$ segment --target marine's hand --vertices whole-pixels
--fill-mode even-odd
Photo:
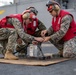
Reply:
[[[52,38],[48,36],[49,37],[44,37],[44,41],[42,42],[46,42],[50,40]]]
[[[18,44],[22,44],[22,39],[20,38],[18,38],[17,41]]]
[[[34,45],[37,45],[39,43],[36,41],[32,41],[33,46]]]
[[[39,42],[43,42],[45,40],[41,37],[36,37],[33,39]]]
[[[44,37],[47,32],[47,30],[43,30],[41,33],[41,36]]]

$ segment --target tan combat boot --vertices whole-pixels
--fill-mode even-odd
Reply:
[[[13,60],[18,60],[18,56],[17,58],[15,55],[13,55],[11,51],[6,51],[4,59]]]

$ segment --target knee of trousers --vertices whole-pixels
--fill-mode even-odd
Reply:
[[[70,58],[74,55],[72,53],[66,52],[64,53],[63,51],[63,57],[68,58]]]

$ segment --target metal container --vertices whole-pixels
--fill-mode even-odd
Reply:
[[[27,56],[32,57],[38,57],[40,53],[39,49],[38,49],[37,45],[30,44],[27,49]]]

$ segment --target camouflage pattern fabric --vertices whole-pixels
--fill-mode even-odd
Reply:
[[[30,35],[30,36],[40,37],[41,36],[41,31],[46,29],[45,25],[40,20],[38,20],[38,27],[37,30],[36,30],[34,35]],[[24,44],[23,45],[19,45],[19,43],[16,48],[17,50],[20,50],[23,49],[23,47],[25,47]],[[25,42],[25,45],[27,45],[27,42]],[[27,34],[26,31],[25,34]],[[28,38],[25,39],[28,40]],[[28,36],[28,37],[30,37]],[[18,48],[18,47],[20,47]],[[29,34],[28,34],[29,35]],[[27,35],[26,35],[27,36]],[[22,42],[23,42],[23,41]],[[30,42],[31,43],[31,42]],[[20,48],[20,49],[19,49]]]
[[[41,31],[46,29],[46,28],[43,23],[39,20],[38,21],[38,27],[35,34],[34,35],[30,35],[25,32],[23,28],[22,23],[16,18],[9,18],[8,20],[8,24],[9,23],[14,26],[14,27],[16,31],[19,36],[19,38],[21,38],[25,44],[26,46],[29,42],[30,44],[32,40],[33,40],[34,36],[40,36]],[[19,44],[18,46],[20,47]],[[22,49],[22,44],[21,47]]]
[[[24,32],[23,26],[21,22],[16,18],[9,18],[8,21],[9,24],[10,22],[12,26],[13,25],[17,33],[22,40],[26,43],[28,43],[32,41],[34,37]]]
[[[38,28],[37,29],[39,30],[36,30],[34,35],[33,36],[37,37],[41,37],[41,31],[46,29],[45,25],[39,20],[38,21]]]
[[[66,57],[76,57],[76,37],[73,38],[69,40],[64,42],[62,39],[63,37],[66,33],[70,26],[70,24],[72,20],[72,16],[68,15],[66,15],[66,16],[62,18],[61,25],[61,27],[59,31],[55,32],[53,30],[52,26],[48,29],[48,33],[50,37],[51,37],[50,42],[55,45],[56,48],[58,48],[58,50],[63,50],[63,56]]]
[[[0,28],[0,43],[3,48],[4,49],[8,50],[12,50],[13,52],[14,48],[17,38],[17,34],[15,30],[16,29],[10,28]]]

